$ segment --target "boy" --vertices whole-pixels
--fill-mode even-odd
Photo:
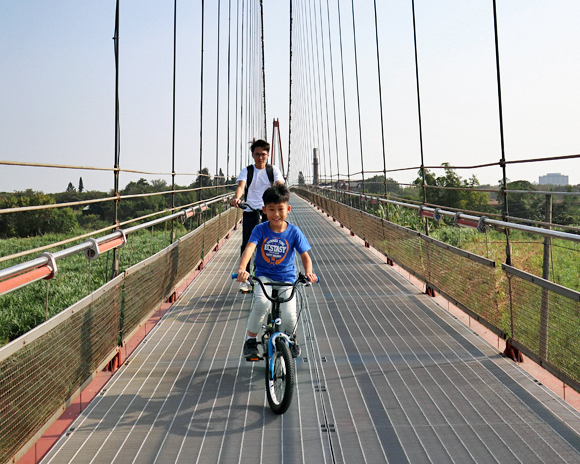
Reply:
[[[275,184],[263,193],[263,211],[266,215],[268,220],[254,228],[240,260],[237,281],[246,282],[250,275],[246,267],[257,247],[259,248],[255,260],[256,269],[255,275],[265,282],[270,281],[278,281],[292,283],[296,280],[295,252],[297,250],[302,260],[305,273],[310,282],[316,282],[319,278],[313,273],[311,257],[307,254],[311,247],[300,229],[294,225],[287,222],[286,218],[291,209],[289,202],[290,193],[285,184]],[[244,358],[254,358],[259,356],[256,337],[262,325],[262,321],[266,315],[271,305],[260,286],[256,286],[253,306],[247,323],[247,339],[244,345],[243,354]],[[282,329],[292,334],[297,323],[296,302],[294,298],[288,302],[281,304],[281,310],[283,325]],[[300,356],[300,346],[296,343],[291,345],[292,354],[294,358]],[[291,292],[291,287],[281,289],[280,296],[288,296],[286,292]]]

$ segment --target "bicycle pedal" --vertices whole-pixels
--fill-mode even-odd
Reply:
[[[259,357],[245,357],[246,361],[251,362],[255,362],[260,361],[264,358],[257,356]]]

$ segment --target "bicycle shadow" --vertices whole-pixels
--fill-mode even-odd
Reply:
[[[240,367],[236,366],[197,371],[192,374],[181,376],[173,385],[169,393],[156,389],[153,384],[146,389],[155,391],[149,396],[144,394],[125,394],[117,395],[105,391],[100,394],[94,407],[88,408],[79,426],[73,426],[73,433],[87,433],[119,429],[128,430],[152,430],[155,436],[166,435],[198,437],[220,436],[226,433],[234,434],[262,428],[279,419],[269,408],[265,399],[263,363],[258,363],[253,367],[244,363]]]

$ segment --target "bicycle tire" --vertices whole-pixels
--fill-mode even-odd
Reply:
[[[288,346],[282,338],[276,339],[276,345],[272,355],[274,372],[272,376],[270,370],[270,361],[266,356],[266,364],[265,375],[267,399],[270,407],[273,412],[280,415],[286,412],[292,400],[295,387],[295,368],[294,361]]]

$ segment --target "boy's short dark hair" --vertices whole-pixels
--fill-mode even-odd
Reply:
[[[290,196],[290,192],[288,188],[285,184],[276,183],[273,187],[269,187],[264,193],[262,198],[263,198],[264,205],[272,204],[289,203]]]
[[[250,148],[252,155],[255,149],[256,148],[263,148],[267,151],[269,152],[270,150],[270,144],[266,141],[262,139],[256,139],[258,140],[253,140],[253,141],[250,147]]]

